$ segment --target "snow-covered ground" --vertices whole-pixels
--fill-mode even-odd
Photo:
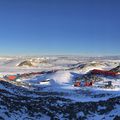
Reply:
[[[115,67],[120,64],[120,60],[105,60],[101,59],[97,60],[96,59],[91,60],[91,58],[85,58],[85,60],[82,59],[84,58],[77,57],[73,57],[69,56],[71,57],[44,57],[26,58],[22,57],[16,58],[18,57],[12,58],[1,58],[0,61],[1,68],[0,69],[0,76],[2,77],[3,75],[12,74],[25,73],[36,72],[52,70],[58,70],[57,72],[49,74],[45,74],[37,76],[34,76],[27,78],[16,80],[30,85],[34,87],[35,91],[36,90],[41,87],[44,88],[43,91],[50,91],[59,92],[63,92],[67,95],[65,96],[72,99],[72,100],[83,101],[96,101],[109,98],[110,97],[114,95],[116,95],[115,96],[120,94],[120,88],[119,83],[120,85],[120,79],[112,79],[114,86],[116,87],[113,89],[107,89],[96,87],[99,85],[104,85],[105,81],[110,81],[111,79],[107,78],[103,78],[103,81],[96,83],[91,87],[74,87],[75,76],[76,77],[80,75],[78,74],[83,74],[89,72],[90,70],[97,69],[110,69]],[[26,64],[22,66],[17,66],[24,61],[28,61],[33,62],[37,65],[33,66],[29,66],[29,64]],[[102,97],[98,98],[92,97],[97,94],[99,93],[100,94],[106,94],[111,93],[110,96],[106,97]],[[82,67],[78,67],[82,65],[84,66]]]
[[[34,58],[28,57],[17,57],[9,58],[3,57],[5,58],[0,58],[0,78],[2,79],[5,75],[9,75],[13,74],[13,75],[25,73],[38,72],[44,71],[46,72],[44,74],[30,75],[32,76],[23,77],[17,79],[17,80],[13,82],[7,81],[11,83],[19,86],[26,89],[26,87],[29,91],[36,92],[44,92],[42,93],[48,92],[61,94],[62,92],[62,98],[68,99],[75,103],[77,102],[81,102],[85,103],[90,102],[96,102],[109,100],[110,98],[114,98],[120,96],[120,76],[116,77],[111,77],[99,76],[101,77],[101,81],[96,82],[92,85],[94,86],[84,87],[75,87],[74,84],[76,78],[85,74],[91,70],[96,69],[109,70],[116,67],[120,64],[120,60],[119,59],[115,60],[113,59],[111,60],[99,58],[92,59],[88,57],[83,59],[84,58],[78,57],[67,57],[56,56],[52,57],[32,57]],[[11,94],[15,94],[19,93],[19,90],[15,91],[4,86],[5,85],[0,85],[0,89],[3,89],[11,93]],[[106,88],[104,87],[108,81],[112,81],[113,88]],[[38,96],[34,94],[28,95],[26,96],[36,98],[40,96]],[[78,116],[84,116],[84,113],[80,112],[79,111]],[[47,73],[46,71],[53,71],[57,70],[54,72]],[[98,116],[94,114],[94,118],[95,120]],[[20,91],[20,95],[25,95],[23,94]],[[110,114],[113,114],[112,110]],[[103,118],[103,115],[99,117]],[[117,108],[119,106],[116,106],[116,110]],[[98,108],[101,109],[105,109],[103,108]]]
[[[40,89],[38,88],[44,88],[41,90],[46,91],[56,92],[60,93],[62,92],[66,95],[63,97],[76,101],[84,102],[93,101],[106,100],[114,96],[119,96],[120,94],[120,79],[113,79],[113,85],[116,87],[112,89],[110,88],[102,88],[98,87],[98,85],[100,86],[106,84],[104,83],[112,79],[109,79],[103,78],[103,81],[95,83],[93,86],[89,87],[74,87],[74,76],[71,71],[59,71],[57,72],[52,74],[48,74],[37,76],[37,77],[25,80],[21,80],[22,82],[27,83],[28,83],[33,86],[36,91]],[[102,95],[104,96],[101,96]]]

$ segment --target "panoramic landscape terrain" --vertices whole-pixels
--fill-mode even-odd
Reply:
[[[69,56],[41,56],[39,57],[0,57],[0,120],[62,120],[60,119],[67,120],[89,120],[87,119],[94,120],[120,120],[120,56],[109,57],[91,57]]]
[[[0,120],[120,120],[120,0],[0,0]]]

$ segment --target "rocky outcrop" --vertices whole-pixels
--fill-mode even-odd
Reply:
[[[116,67],[110,70],[110,71],[115,72],[120,72],[120,65]]]
[[[88,120],[92,118],[94,120],[96,116],[101,116],[101,119],[106,120],[107,118],[117,120],[120,118],[120,113],[118,112],[117,114],[117,106],[120,107],[120,97],[111,98],[105,101],[93,102],[78,102],[72,101],[69,99],[64,98],[64,94],[63,93],[49,92],[35,91],[31,91],[27,89],[20,86],[17,86],[10,83],[4,81],[0,81],[0,119],[3,120],[7,120],[8,118],[11,120],[13,120],[13,118],[19,120],[23,119],[26,120],[35,120],[33,119],[39,120],[42,118],[46,119],[57,120],[63,119],[70,120]],[[98,120],[99,120],[99,117],[98,118]]]
[[[29,61],[24,61],[22,62],[16,66],[21,67],[27,66],[28,67],[33,67],[34,65]]]

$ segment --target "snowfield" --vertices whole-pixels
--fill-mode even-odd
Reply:
[[[86,87],[88,86],[75,87],[74,84],[77,78],[88,74],[91,70],[95,69],[106,70],[110,70],[120,65],[120,58],[113,57],[109,58],[101,57],[90,57],[68,56],[43,56],[41,57],[6,57],[0,58],[0,67],[1,65],[0,74],[0,95],[1,95],[0,99],[1,103],[0,112],[0,119],[11,120],[23,120],[21,119],[30,120],[28,119],[35,120],[58,119],[69,119],[98,120],[104,119],[106,120],[119,119],[120,117],[119,108],[120,104],[119,99],[120,101],[120,74],[116,77],[96,75],[100,80],[95,82],[92,86]],[[6,75],[18,75],[22,77],[18,77],[15,81],[11,81],[5,78]],[[35,74],[23,76],[21,75],[24,74],[34,73],[36,72],[42,72],[42,74]],[[112,87],[105,87],[110,80],[112,83]],[[85,80],[83,78],[79,80]]]

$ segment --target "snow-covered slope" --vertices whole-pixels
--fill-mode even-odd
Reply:
[[[99,120],[103,119],[107,120],[120,119],[119,106],[120,108],[120,76],[115,77],[105,76],[98,76],[101,81],[94,82],[93,86],[87,87],[75,87],[74,84],[76,78],[81,76],[85,74],[86,75],[89,70],[97,69],[110,70],[117,67],[119,65],[120,61],[119,59],[113,59],[109,60],[104,58],[92,58],[90,57],[82,58],[78,56],[68,56],[64,57],[58,56],[50,56],[46,57],[21,57],[1,58],[0,61],[1,68],[0,71],[1,76],[0,85],[0,119],[3,120],[47,120],[53,119],[62,120],[75,120],[79,119],[84,120]],[[2,75],[24,73],[39,72],[42,71],[42,74],[30,75],[18,78],[16,81],[10,81],[2,78]],[[106,88],[104,87],[108,81],[112,81],[113,87]],[[33,66],[25,65],[24,66],[24,61],[32,62]],[[89,79],[91,79],[89,76],[88,74]],[[19,64],[23,63],[22,65]]]

